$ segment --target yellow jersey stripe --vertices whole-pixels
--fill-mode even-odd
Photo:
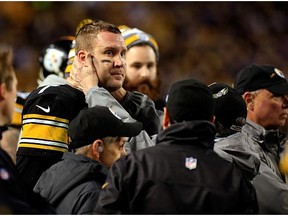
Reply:
[[[66,144],[55,141],[51,141],[47,140],[39,139],[21,138],[19,144],[24,144],[22,143],[30,144],[34,144],[50,146],[58,147],[68,149],[68,145]]]
[[[69,139],[68,136],[68,128],[56,127],[54,125],[50,125],[32,124],[26,124],[22,126],[23,128],[21,136],[23,138],[42,139],[47,140],[68,144]]]
[[[51,116],[36,114],[26,114],[23,116],[23,120],[26,119],[39,119],[50,120],[64,123],[68,124],[69,122],[69,120],[62,118],[60,118],[55,116]]]
[[[27,143],[21,143],[20,142],[19,147],[30,148],[42,149],[49,150],[59,151],[63,152],[67,152],[68,150],[69,149],[65,149],[57,147],[44,145],[31,144]]]
[[[24,120],[23,121],[23,125],[26,124],[34,124],[32,123],[36,124],[51,125],[58,127],[61,127],[69,129],[68,128],[68,124],[59,122],[51,121],[47,120],[33,119],[26,119]]]
[[[103,189],[107,187],[109,183],[107,182],[103,184],[101,188]]]

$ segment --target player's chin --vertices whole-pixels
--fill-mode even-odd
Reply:
[[[286,122],[286,119],[280,119],[278,122],[278,126],[280,127],[285,126]]]
[[[120,89],[123,85],[124,80],[113,80],[115,81],[111,82],[109,86],[110,86],[110,88],[115,90]]]

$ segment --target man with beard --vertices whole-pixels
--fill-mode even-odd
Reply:
[[[157,70],[157,66],[159,59],[159,49],[158,45],[156,41],[152,35],[148,34],[141,30],[136,28],[131,28],[122,24],[119,28],[125,40],[125,43],[128,49],[126,56],[127,65],[127,69],[126,76],[123,86],[125,90],[132,91],[137,91],[145,94],[151,98],[154,101],[156,109],[163,111],[164,103],[160,96],[160,92],[159,88],[161,83],[159,78],[159,74]]]

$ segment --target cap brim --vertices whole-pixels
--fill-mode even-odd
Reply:
[[[114,136],[127,137],[133,137],[138,135],[141,131],[143,127],[143,124],[140,122],[124,122],[121,126],[121,127],[114,131]]]
[[[279,84],[265,88],[269,91],[274,94],[279,95],[287,95],[288,93],[288,82],[284,82],[284,83]]]
[[[141,131],[143,127],[143,124],[140,122],[132,122],[130,123],[123,123],[118,129],[109,132],[109,137],[133,137],[138,135]],[[79,148],[86,145],[87,145],[91,144],[85,140],[86,141],[82,141],[78,139],[76,140],[72,140],[69,145],[69,150]],[[108,135],[101,134],[98,138],[95,137],[95,140],[98,139],[101,139],[108,136]]]

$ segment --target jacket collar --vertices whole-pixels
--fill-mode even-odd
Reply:
[[[287,135],[286,133],[279,130],[265,130],[262,126],[255,123],[248,119],[247,118],[246,124],[243,126],[242,131],[251,134],[252,139],[258,143],[265,150],[267,150],[271,152],[276,151],[278,154],[282,149],[282,145],[285,143]]]
[[[198,145],[198,143],[206,147],[211,148],[213,149],[214,145],[214,140],[216,131],[215,127],[213,123],[208,121],[183,121],[185,122],[177,123],[173,124],[159,133],[158,138],[157,136],[156,144],[163,142],[167,143],[192,144],[196,141]]]

